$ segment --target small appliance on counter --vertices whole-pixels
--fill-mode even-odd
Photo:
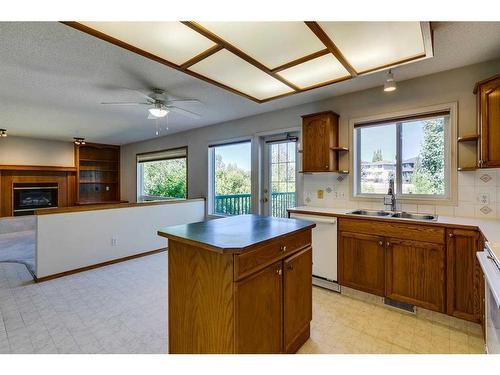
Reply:
[[[500,354],[500,247],[486,243],[485,248],[483,252],[478,252],[477,256],[485,277],[485,319],[486,341],[486,350],[488,354]]]

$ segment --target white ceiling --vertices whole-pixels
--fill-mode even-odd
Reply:
[[[146,119],[146,110],[141,107],[115,107],[99,105],[104,101],[140,101],[140,97],[122,88],[146,88],[159,87],[180,98],[196,98],[204,104],[188,104],[184,108],[200,113],[203,118],[195,120],[172,113],[168,115],[168,131],[163,130],[159,135],[164,135],[266,112],[382,85],[384,80],[385,72],[379,72],[262,104],[257,103],[93,37],[59,23],[16,23],[2,22],[0,28],[0,127],[8,129],[10,135],[63,140],[70,140],[75,136],[85,137],[90,141],[106,143],[123,144],[155,137],[155,121]],[[500,23],[444,22],[432,24],[434,31],[434,58],[405,65],[394,70],[396,80],[404,80],[493,59],[500,58]],[[163,119],[160,125],[165,126]]]

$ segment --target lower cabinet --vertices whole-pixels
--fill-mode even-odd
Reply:
[[[444,245],[411,240],[405,240],[390,238],[386,242],[386,296],[391,299],[420,306],[434,311],[445,312],[446,280],[446,249]]]
[[[450,229],[447,232],[448,263],[447,270],[447,292],[448,296],[447,313],[456,317],[473,321],[481,322],[484,288],[484,282],[482,282],[482,273],[476,257],[476,252],[479,251],[480,239],[479,233],[474,230]]]
[[[380,236],[347,232],[341,232],[339,238],[339,245],[340,249],[338,262],[339,266],[339,280],[340,284],[370,293],[382,296],[385,294],[385,257],[384,238]]]
[[[279,261],[235,284],[236,348],[236,353],[280,353],[282,350],[282,291],[283,287],[282,274],[282,262]]]
[[[339,284],[359,290],[446,314],[474,322],[484,323],[484,278],[476,257],[476,252],[484,247],[484,239],[476,229],[446,228],[438,226],[408,224],[399,222],[349,219],[340,218],[339,223],[338,250]]]
[[[309,337],[310,325],[312,318],[312,248],[308,247],[259,271],[235,283],[235,353],[295,353]]]
[[[303,340],[300,339],[301,335],[309,335],[309,325],[312,319],[312,249],[309,248],[299,253],[284,260],[284,341],[284,351],[287,353],[295,353],[299,348]]]

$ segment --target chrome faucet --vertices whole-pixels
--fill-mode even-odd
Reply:
[[[389,186],[388,190],[387,195],[384,196],[384,205],[386,206],[390,206],[390,210],[392,211],[396,211],[396,198],[394,192],[394,178],[390,178],[389,181]]]

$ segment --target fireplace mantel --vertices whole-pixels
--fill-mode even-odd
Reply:
[[[13,191],[14,184],[25,183],[41,183],[45,184],[50,183],[58,186],[58,207],[63,207],[74,206],[76,199],[76,167],[47,166],[0,165],[0,217],[13,216],[13,202],[14,198]]]

